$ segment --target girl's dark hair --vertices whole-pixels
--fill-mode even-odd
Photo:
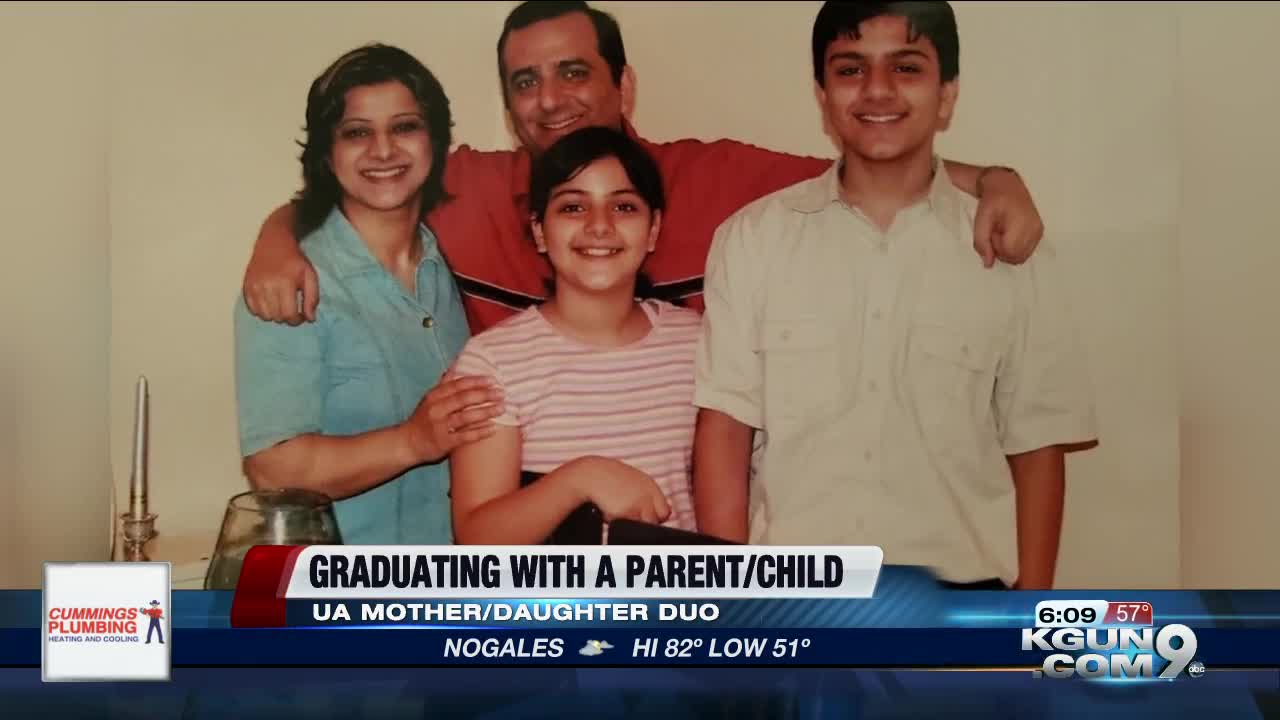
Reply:
[[[533,161],[531,169],[529,208],[533,219],[540,223],[544,220],[551,194],[556,187],[570,180],[590,164],[602,158],[613,157],[617,159],[637,192],[653,213],[665,208],[665,195],[660,170],[651,155],[635,140],[620,131],[605,127],[588,127],[573,132],[561,138]],[[677,299],[669,298],[658,292],[645,273],[637,273],[635,294],[640,299],[657,298],[680,304]],[[548,294],[555,289],[548,280]]]
[[[639,143],[622,132],[608,127],[587,127],[573,132],[561,138],[532,162],[529,198],[530,212],[539,222],[543,220],[553,189],[570,180],[590,164],[602,158],[613,157],[618,160],[638,193],[653,212],[664,209],[665,198],[661,174],[654,160]]]
[[[432,151],[432,165],[421,192],[422,211],[424,215],[447,198],[442,185],[448,151],[452,143],[452,119],[449,100],[437,78],[413,56],[400,48],[379,44],[371,44],[353,50],[340,57],[313,81],[308,94],[305,127],[306,137],[300,159],[302,165],[303,187],[294,198],[296,205],[295,235],[300,239],[319,227],[341,199],[343,191],[328,164],[334,141],[334,132],[344,113],[346,93],[353,88],[397,81],[410,90],[425,118]]]

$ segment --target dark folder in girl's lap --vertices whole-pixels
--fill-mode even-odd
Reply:
[[[675,528],[624,519],[618,519],[609,524],[608,545],[732,545],[739,544],[709,535]]]
[[[587,503],[580,506],[562,521],[542,543],[550,545],[602,545],[604,521],[601,511],[592,503]],[[540,479],[543,474],[524,471],[521,475],[521,486],[525,487]]]
[[[609,523],[608,545],[730,545],[734,543],[704,534],[631,520],[621,519]],[[575,510],[549,535],[543,544],[556,545],[602,545],[604,521],[602,512],[593,503],[586,503]],[[527,486],[538,480],[543,475],[526,471],[521,474],[521,487]]]

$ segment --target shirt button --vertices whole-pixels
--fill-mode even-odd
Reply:
[[[783,341],[789,340],[791,336],[790,330],[785,330],[781,332],[780,336]]]
[[[869,390],[872,392],[876,392],[878,389],[878,385],[876,381],[873,380],[868,383]]]
[[[433,318],[430,316],[425,316],[422,321],[422,326],[425,328],[432,328],[434,324]]]
[[[869,451],[865,451],[863,454],[864,461],[870,463],[872,459],[872,453]]]
[[[872,319],[875,320],[880,320],[881,318],[881,313],[879,309],[873,311],[872,315]]]

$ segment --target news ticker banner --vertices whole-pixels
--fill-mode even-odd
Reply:
[[[1047,678],[1166,681],[1201,678],[1213,669],[1280,667],[1280,593],[1109,592],[961,592],[945,590],[919,568],[882,567],[878,549],[858,548],[561,547],[557,548],[349,547],[261,547],[249,552],[236,593],[174,592],[172,663],[178,665],[275,666],[322,665],[692,666],[1020,668]],[[67,621],[121,622],[115,617],[78,617],[72,604],[27,608],[12,593],[1,596],[0,665],[24,665],[52,642],[84,648],[103,640],[51,640],[53,634],[98,629],[142,643],[144,628],[67,626]],[[103,604],[82,596],[79,613]],[[140,564],[103,564],[112,569]]]
[[[839,599],[872,597],[884,555],[878,547],[808,547],[692,546],[561,546],[552,550],[513,546],[427,546],[259,546],[245,555],[232,612],[233,625],[244,628],[298,625],[297,609],[327,606],[336,601],[539,599],[613,600],[620,599]],[[466,614],[467,622],[486,622],[492,618],[486,610],[478,615]],[[372,601],[366,607],[408,608],[419,603],[390,603],[384,606]],[[415,616],[414,624],[435,614]]]

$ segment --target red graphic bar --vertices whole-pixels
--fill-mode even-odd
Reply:
[[[230,614],[231,626],[237,628],[260,627],[285,627],[287,603],[285,592],[298,557],[305,546],[271,546],[265,545],[252,547],[245,556],[236,589]]]
[[[1109,602],[1104,624],[1109,625],[1120,625],[1149,626],[1153,625],[1153,607],[1149,602],[1141,601],[1131,602]]]

